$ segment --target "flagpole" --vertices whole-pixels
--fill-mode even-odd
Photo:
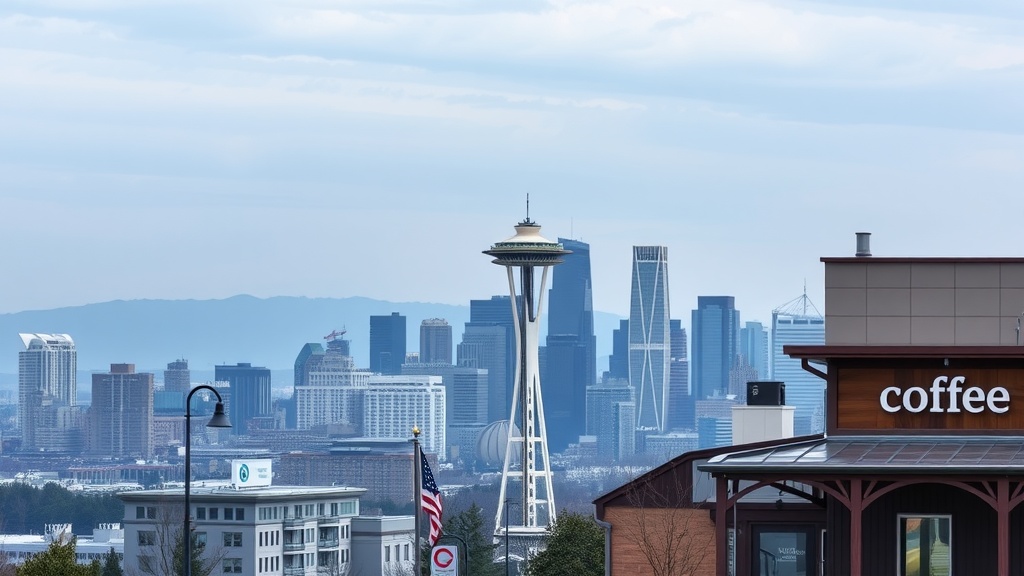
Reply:
[[[421,576],[421,561],[420,546],[421,524],[421,516],[420,511],[422,498],[421,493],[422,488],[420,447],[418,439],[420,432],[419,428],[414,425],[412,442],[413,446],[413,507],[415,521],[414,524],[414,569],[413,576]]]

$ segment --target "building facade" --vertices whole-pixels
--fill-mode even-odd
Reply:
[[[164,391],[177,393],[183,395],[187,395],[191,389],[191,375],[187,360],[183,359],[179,359],[167,364],[166,368],[163,373],[164,383]]]
[[[64,452],[73,452],[82,448],[82,423],[80,410],[77,405],[77,353],[74,341],[69,334],[48,334],[24,333],[19,335],[24,348],[19,354],[18,399],[18,421],[22,436],[22,448],[31,451],[43,449]]]
[[[697,401],[717,395],[723,396],[729,394],[729,374],[737,360],[739,329],[739,313],[735,308],[735,301],[733,296],[698,296],[697,308],[692,313],[691,323],[692,333],[692,349],[691,362],[692,372],[691,385]]]
[[[89,451],[94,454],[114,458],[135,458],[150,459],[153,454],[154,376],[150,373],[136,373],[134,364],[111,364],[110,373],[92,374],[92,403],[89,410],[90,431]]]
[[[260,420],[273,419],[273,406],[271,392],[271,371],[263,367],[255,367],[248,363],[238,363],[234,365],[215,365],[215,379],[219,382],[228,382],[230,390],[230,409],[228,413],[232,424],[231,433],[235,435],[246,435],[251,428],[265,427]]]
[[[406,317],[394,311],[391,315],[370,316],[370,371],[380,374],[389,375],[396,375],[401,373],[401,366],[405,362],[407,346],[406,335]]]
[[[430,364],[452,364],[453,358],[453,337],[452,328],[446,320],[437,318],[423,320],[420,325],[419,344],[419,362]]]
[[[821,345],[825,343],[825,320],[805,294],[774,310],[772,314],[772,357],[770,379],[785,382],[786,404],[796,407],[794,427],[797,435],[820,433],[825,429],[825,380],[803,369],[799,358],[793,358],[784,353],[784,347],[798,345]]]
[[[668,248],[663,246],[633,246],[631,299],[629,325],[629,380],[636,393],[637,429],[664,431],[667,423],[667,413],[670,367],[670,311],[667,267],[668,263]]]
[[[332,338],[327,343],[327,350],[322,356],[311,353],[303,362],[302,384],[295,383],[296,429],[303,430],[326,426],[334,426],[350,434],[361,434],[364,392],[372,372],[356,369],[353,358],[349,355],[349,341],[339,338]]]
[[[415,426],[421,430],[420,442],[423,450],[438,454],[441,461],[445,460],[446,449],[446,391],[439,376],[383,376],[375,375],[370,377],[365,392],[362,433],[369,438],[406,438]]]

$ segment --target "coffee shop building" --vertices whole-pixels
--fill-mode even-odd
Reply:
[[[706,510],[714,559],[693,573],[723,576],[847,576],[1024,575],[1024,378],[1024,353],[1019,326],[1024,312],[1024,258],[896,258],[871,256],[865,237],[859,237],[857,256],[825,258],[826,344],[821,346],[787,346],[784,351],[827,382],[825,435],[721,448],[679,468],[693,486],[703,477],[714,486],[701,498],[693,494],[693,508]],[[763,498],[765,493],[779,496],[774,506]],[[612,494],[597,507],[615,503]]]

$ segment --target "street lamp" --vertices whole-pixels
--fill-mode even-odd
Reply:
[[[505,572],[506,576],[510,576],[509,553],[509,518],[508,511],[510,505],[519,506],[519,502],[512,502],[511,499],[506,498],[504,502],[505,535]]]
[[[184,543],[183,566],[183,576],[191,576],[191,524],[190,501],[191,465],[190,435],[191,403],[192,396],[199,390],[208,390],[213,392],[217,399],[213,416],[206,426],[225,429],[232,426],[225,412],[222,398],[216,389],[208,385],[199,385],[190,391],[186,399],[185,424],[185,474],[184,497],[185,513],[183,539]]]

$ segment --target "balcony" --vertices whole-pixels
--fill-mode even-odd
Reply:
[[[334,515],[327,514],[325,515],[320,515],[318,518],[318,523],[322,524],[329,523],[336,523],[340,521],[340,516],[336,514]]]
[[[293,543],[285,543],[283,546],[283,550],[286,552],[290,552],[301,551],[305,549],[305,543],[300,542],[296,543],[292,542]]]
[[[306,574],[306,570],[303,566],[294,567],[290,567],[286,566],[283,570],[284,576],[303,576]]]
[[[318,540],[318,548],[324,549],[327,548],[335,548],[339,546],[339,541],[336,537],[332,539],[322,539]]]
[[[286,517],[283,522],[285,527],[290,527],[301,526],[306,523],[307,519],[303,518],[293,517]]]

